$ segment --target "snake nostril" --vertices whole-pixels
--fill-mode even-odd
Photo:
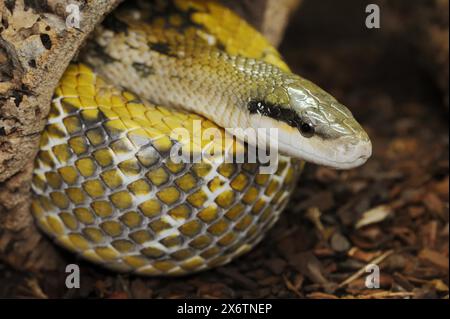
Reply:
[[[360,158],[363,159],[367,159],[371,157],[372,153],[372,145],[370,141],[369,139],[369,141],[365,141],[361,142],[360,147]]]

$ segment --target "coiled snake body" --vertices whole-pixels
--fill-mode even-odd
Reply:
[[[348,168],[363,164],[370,154],[370,142],[366,134],[344,106],[312,83],[291,73],[276,51],[262,36],[229,10],[213,1],[193,1],[174,0],[140,4],[120,8],[100,26],[83,54],[82,63],[71,64],[56,89],[47,125],[43,133],[33,178],[34,199],[31,207],[38,225],[60,245],[110,269],[148,275],[178,275],[202,270],[224,264],[251,249],[278,218],[286,204],[305,160],[340,168]],[[279,131],[279,161],[275,174],[260,173],[261,163],[228,163],[224,159],[193,162],[174,162],[169,154],[175,145],[184,145],[192,154],[215,146],[225,153],[247,153],[247,146],[235,140],[229,150],[223,147],[226,136],[213,142],[201,132],[209,128],[215,128],[223,133],[223,127],[260,128],[276,127]],[[171,134],[176,128],[185,128],[192,139],[188,142]]]

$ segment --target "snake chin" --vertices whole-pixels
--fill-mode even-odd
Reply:
[[[263,140],[267,143],[270,143],[271,148],[277,148],[280,153],[286,155],[302,160],[319,165],[327,166],[336,169],[351,169],[362,165],[372,156],[372,144],[366,132],[360,131],[352,135],[348,135],[337,138],[326,139],[317,135],[312,137],[303,137],[298,130],[284,123],[264,116],[255,115],[250,117],[251,126],[256,127],[270,129],[276,129],[277,134],[273,134],[273,131],[266,130],[267,134]],[[259,144],[261,148],[261,141]]]
[[[338,146],[334,146],[329,145],[330,150],[321,154],[315,154],[316,157],[310,161],[316,164],[322,165],[337,169],[350,169],[358,167],[366,163],[371,156],[372,152],[372,146],[370,140],[361,140],[350,137],[343,137],[333,141]],[[330,143],[328,141],[324,144]]]

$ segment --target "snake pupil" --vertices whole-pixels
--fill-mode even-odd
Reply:
[[[315,131],[313,126],[312,125],[312,124],[304,122],[304,123],[301,124],[299,128],[300,131],[303,136],[309,138],[313,136]]]

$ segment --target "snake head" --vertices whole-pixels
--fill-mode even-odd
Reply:
[[[364,164],[371,155],[372,151],[371,142],[367,134],[348,109],[329,94],[311,82],[296,75],[289,74],[282,79],[281,84],[275,85],[274,89],[266,90],[265,96],[250,100],[248,107],[250,114],[250,125],[254,127],[277,128],[278,132],[277,141],[270,137],[271,143],[276,142],[280,152],[290,156],[310,162],[338,169],[350,169]]]

